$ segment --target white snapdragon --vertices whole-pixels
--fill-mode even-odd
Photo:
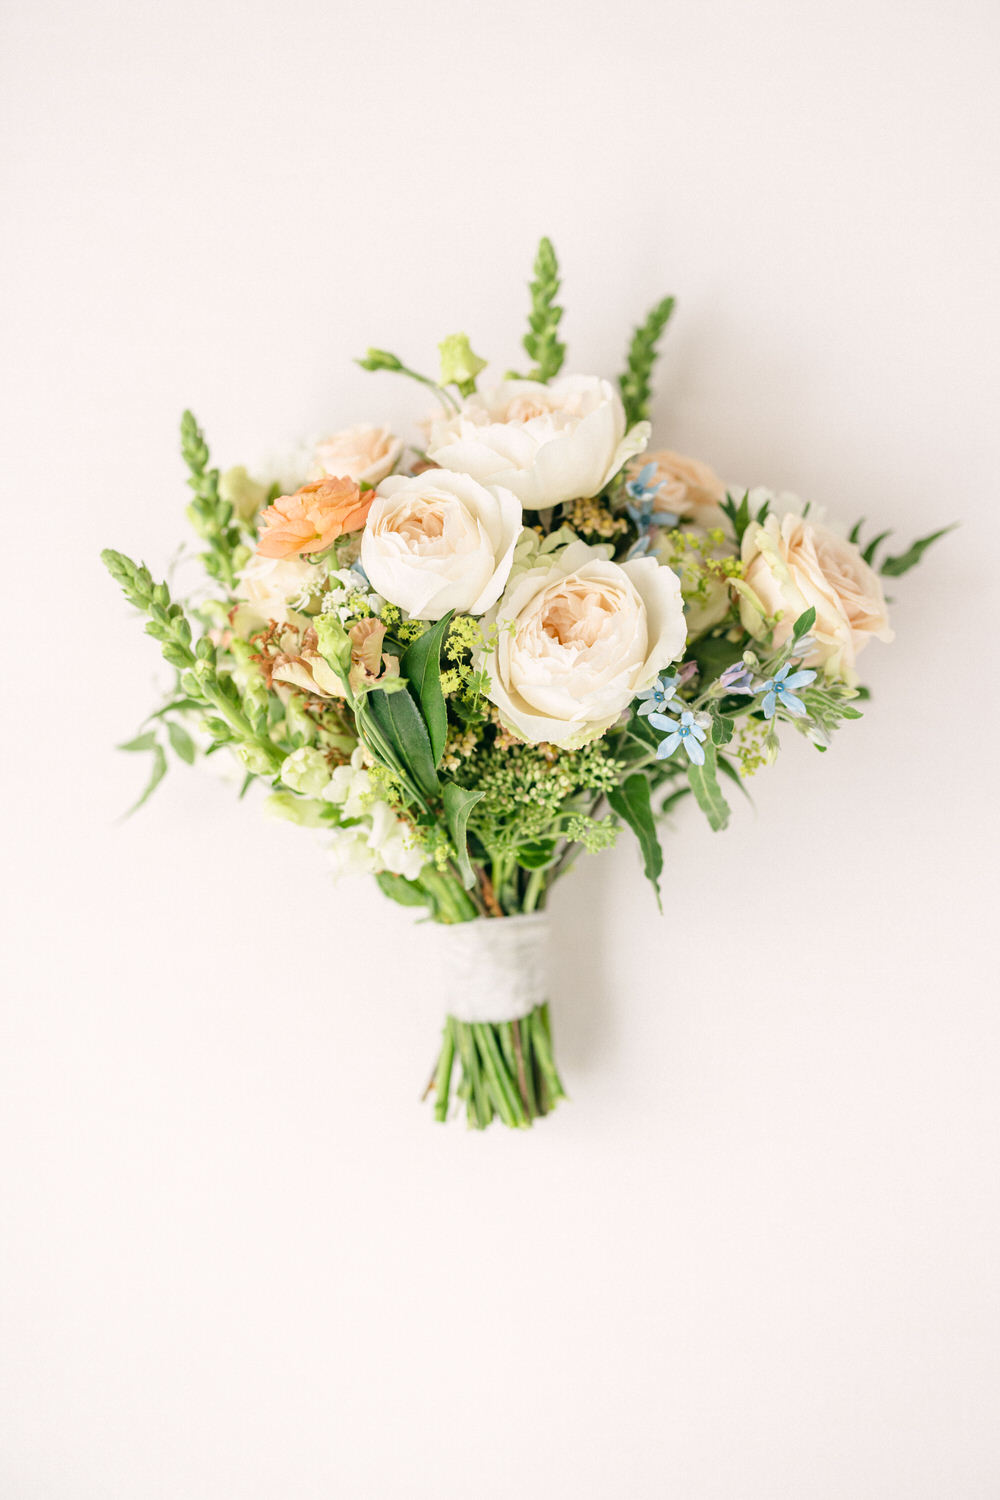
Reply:
[[[359,747],[352,756],[350,764],[335,768],[322,795],[340,809],[341,815],[351,826],[334,829],[331,850],[337,876],[348,873],[385,870],[414,880],[427,862],[423,851],[412,843],[408,827],[395,814],[390,806],[376,795],[371,777],[364,764],[364,751]]]

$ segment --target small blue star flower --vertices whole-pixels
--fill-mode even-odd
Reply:
[[[666,481],[651,483],[658,467],[654,461],[645,465],[639,472],[637,476],[626,483],[625,490],[632,503],[626,506],[626,513],[636,526],[638,537],[629,554],[629,559],[643,556],[648,552],[651,542],[650,531],[655,526],[673,526],[677,524],[677,516],[663,512],[654,512],[654,500]]]
[[[683,743],[688,759],[696,765],[703,765],[705,761],[705,753],[702,744],[706,739],[705,731],[696,723],[693,712],[686,710],[681,714],[679,721],[658,713],[650,714],[649,723],[661,731],[665,731],[667,736],[657,748],[656,759],[666,759],[673,755],[679,745]]]
[[[657,470],[656,462],[650,462],[644,466],[636,477],[626,483],[625,489],[630,498],[641,505],[650,500],[663,488],[663,481],[654,485],[651,482]]]
[[[659,676],[651,687],[637,694],[637,698],[643,701],[638,711],[640,716],[648,716],[665,710],[676,692],[679,682],[678,676]]]
[[[812,670],[800,670],[789,676],[789,663],[771,678],[764,681],[760,690],[764,692],[762,707],[765,719],[773,718],[779,706],[793,717],[805,716],[807,712],[806,704],[792,691],[811,683],[816,677],[817,673]]]

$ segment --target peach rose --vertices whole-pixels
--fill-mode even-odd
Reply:
[[[285,558],[326,550],[339,535],[362,529],[374,496],[371,492],[363,494],[354,480],[336,477],[325,477],[308,483],[291,495],[280,497],[261,514],[257,554],[262,557]]]
[[[656,468],[649,487],[662,484],[653,502],[654,511],[672,513],[682,520],[689,520],[706,529],[724,524],[724,517],[719,507],[726,494],[726,486],[708,465],[672,451],[666,450],[643,455],[642,464],[632,466],[636,471],[645,464],[654,463]]]
[[[356,482],[376,486],[393,471],[401,456],[403,444],[387,427],[362,424],[342,430],[318,443],[315,450],[316,476],[328,475],[351,479]]]
[[[857,655],[873,636],[887,643],[893,639],[880,580],[855,546],[818,523],[805,521],[801,516],[790,512],[780,520],[771,514],[763,525],[753,524],[745,532],[742,546],[743,578],[770,617],[782,612],[772,639],[780,646],[790,635],[795,619],[810,607],[816,607],[816,622],[809,634],[816,644],[804,660],[806,666],[816,666],[852,685],[857,681],[855,663]],[[741,615],[746,629],[757,636],[763,633],[761,620],[749,601],[741,597]]]

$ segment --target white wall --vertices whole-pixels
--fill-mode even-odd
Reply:
[[[466,1496],[614,1500],[985,1500],[1000,1493],[995,837],[998,320],[997,7],[988,0],[568,4],[126,4],[9,0],[3,49],[5,382],[4,633],[7,774],[0,1224],[0,1493],[9,1500],[463,1500]],[[668,846],[667,915],[658,920],[630,845],[583,867],[555,898],[557,1044],[574,1101],[528,1137],[435,1128],[417,1102],[436,1043],[433,981],[409,959],[408,917],[363,885],[332,888],[310,836],[259,818],[210,777],[178,771],[140,817],[118,826],[141,769],[112,750],[150,707],[157,659],[96,560],[110,543],[164,567],[184,528],[175,420],[192,404],[224,464],[252,458],[303,431],[373,416],[406,423],[421,411],[412,391],[349,362],[371,342],[429,363],[436,339],[459,327],[504,365],[517,357],[532,249],[546,231],[561,251],[573,366],[615,373],[630,323],[666,290],[681,297],[658,392],[660,438],[738,479],[774,484],[913,535],[957,517],[963,527],[895,590],[897,641],[865,659],[875,701],[824,760],[796,743],[718,838],[685,809]]]

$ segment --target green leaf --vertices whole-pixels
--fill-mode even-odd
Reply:
[[[142,794],[124,816],[129,817],[141,808],[152,794],[166,773],[167,769],[167,758],[165,752],[161,746],[157,744],[153,746],[153,763],[150,777]]]
[[[417,704],[408,690],[388,693],[376,688],[364,697],[364,715],[359,704],[359,725],[370,719],[384,745],[389,748],[392,758],[422,796],[428,798],[437,795],[440,789],[428,732]],[[390,769],[397,768],[390,759]]]
[[[879,545],[888,537],[893,533],[890,528],[877,535],[872,541],[867,544],[862,554],[863,560],[870,566],[873,564],[876,551]]]
[[[524,337],[523,346],[535,365],[528,378],[544,382],[553,378],[561,369],[565,355],[565,345],[558,340],[558,327],[564,310],[555,304],[560,284],[557,258],[550,240],[544,236],[540,242],[533,268],[535,277],[530,284],[531,310],[529,317],[529,331]]]
[[[532,871],[546,868],[554,861],[558,845],[556,839],[547,839],[537,841],[520,846],[516,852],[515,857],[517,863],[521,868]]]
[[[418,884],[394,873],[384,871],[375,875],[376,882],[383,894],[399,904],[408,907],[427,907],[430,902],[430,896]]]
[[[184,728],[177,722],[168,719],[167,728],[170,743],[175,753],[188,764],[193,764],[196,757],[196,748],[190,736]]]
[[[709,741],[703,745],[706,760],[701,767],[689,762],[687,769],[689,783],[696,799],[713,830],[720,831],[726,827],[729,821],[730,811],[718,783],[717,774],[717,756],[715,746]]]
[[[854,544],[858,544],[860,536],[861,529],[866,519],[863,517],[857,521],[849,534],[849,541]]]
[[[457,862],[465,888],[470,890],[475,884],[475,875],[468,855],[467,838],[468,819],[473,808],[485,794],[481,791],[471,791],[449,781],[443,788],[442,797],[446,821],[451,838],[456,848]]]
[[[728,492],[724,501],[720,503],[720,508],[732,524],[737,547],[741,545],[744,534],[751,522],[751,517],[749,507],[749,491],[743,494],[738,504]],[[758,518],[762,515],[758,511]]]
[[[644,774],[636,771],[608,793],[608,801],[612,809],[634,832],[638,840],[643,859],[645,874],[652,884],[662,912],[659,882],[663,866],[663,855],[657,834],[651,803],[649,782]]]
[[[953,523],[915,541],[905,553],[884,559],[880,569],[881,575],[895,577],[903,575],[920,561],[925,551],[936,541],[954,529],[957,523]]]
[[[666,796],[660,806],[659,812],[658,816],[663,817],[667,816],[674,806],[686,796],[691,794],[689,785],[672,792]]]
[[[128,752],[139,752],[153,749],[157,743],[155,731],[147,731],[116,747],[121,751]]]
[[[711,738],[713,744],[718,747],[730,742],[735,732],[735,726],[732,718],[721,714],[717,711],[712,715]]]
[[[740,660],[742,653],[742,642],[733,643],[724,634],[716,636],[703,636],[692,644],[688,653],[697,663],[702,683],[713,682],[727,667]]]
[[[407,648],[400,660],[400,672],[407,680],[419,704],[428,733],[435,767],[440,764],[447,732],[447,710],[440,680],[440,659],[441,647],[454,613],[450,611],[445,616]]]
[[[753,806],[753,799],[745,784],[744,779],[736,768],[728,758],[722,755],[717,755],[717,769],[729,778],[736,786],[749,803]]]
[[[628,427],[647,419],[652,392],[651,378],[657,355],[657,344],[675,307],[675,298],[666,296],[652,309],[643,323],[634,330],[627,358],[626,370],[619,379]]]
[[[792,640],[796,643],[806,636],[813,627],[816,619],[816,607],[811,607],[798,616],[793,625]]]

